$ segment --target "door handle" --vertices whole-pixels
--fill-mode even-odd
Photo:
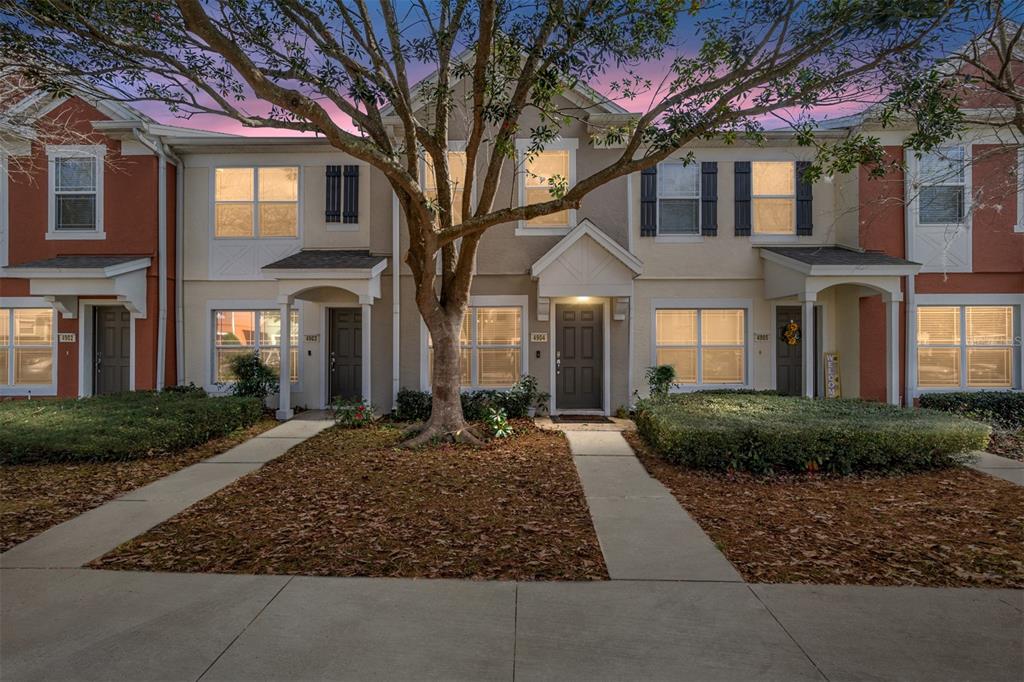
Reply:
[[[329,365],[331,370],[335,369],[336,363],[335,353],[333,351],[329,353]]]
[[[95,359],[95,368],[97,372],[101,372],[102,358],[102,354],[97,352]]]
[[[560,375],[561,360],[559,356],[557,359],[556,357],[556,375]]]

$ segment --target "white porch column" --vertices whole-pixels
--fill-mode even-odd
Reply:
[[[281,297],[279,301],[281,322],[280,331],[281,336],[280,341],[279,401],[279,407],[276,413],[277,420],[284,420],[291,419],[294,415],[290,402],[291,385],[290,380],[290,307],[290,297]]]
[[[815,355],[814,351],[816,334],[814,322],[815,297],[804,298],[802,300],[802,330],[801,334],[803,370],[803,395],[808,398],[814,397],[816,379],[815,362]]]
[[[900,297],[889,294],[883,296],[885,308],[886,330],[886,395],[888,404],[900,406],[899,382],[900,374],[899,358],[900,344]]]

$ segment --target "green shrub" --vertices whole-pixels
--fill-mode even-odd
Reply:
[[[339,426],[346,428],[357,428],[370,425],[375,421],[374,407],[367,401],[363,399],[356,399],[336,398],[332,405],[335,423]]]
[[[663,397],[668,395],[671,386],[675,380],[676,374],[674,366],[666,364],[665,365],[649,366],[645,372],[645,378],[648,384],[650,397]]]
[[[991,424],[1009,430],[1024,428],[1024,392],[994,391],[980,391],[978,392],[957,392],[927,393],[920,396],[920,407],[954,413]]]
[[[523,418],[528,416],[531,407],[544,408],[551,395],[539,391],[534,377],[525,374],[519,381],[507,390],[485,390],[463,391],[461,395],[461,401],[464,417],[469,421],[483,421],[491,408],[503,410],[508,418]],[[431,415],[431,392],[400,389],[396,400],[395,419],[402,421],[426,421]]]
[[[900,472],[951,466],[970,461],[970,451],[985,448],[990,430],[988,426],[956,416],[925,410],[906,410],[884,404],[852,400],[809,400],[801,398],[743,393],[708,393],[679,394],[665,398],[643,400],[638,404],[635,419],[640,436],[667,460],[695,468],[723,471],[732,470],[764,474],[821,470],[841,474],[860,472]]]
[[[513,435],[513,430],[509,424],[504,410],[500,408],[492,408],[487,409],[483,419],[492,436],[499,439],[507,438]]]
[[[20,400],[0,403],[0,464],[34,462],[124,460],[146,456],[178,453],[256,422],[264,411],[259,399],[229,396],[211,397],[200,392],[137,392],[68,400]]]
[[[254,352],[240,354],[232,357],[229,364],[234,379],[230,384],[230,389],[233,395],[243,397],[253,397],[265,401],[268,396],[278,392],[279,386],[279,375],[277,371],[266,364],[258,354]]]

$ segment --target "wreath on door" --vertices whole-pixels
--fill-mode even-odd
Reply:
[[[782,338],[788,345],[793,346],[799,344],[801,337],[801,332],[799,324],[792,320],[790,320],[783,329],[782,334]]]

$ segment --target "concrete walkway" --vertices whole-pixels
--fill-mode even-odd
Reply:
[[[420,580],[147,573],[72,569],[5,569],[0,572],[0,674],[4,680],[517,680],[1019,680],[1024,678],[1021,633],[1024,623],[1024,593],[1017,591],[748,584],[723,582],[606,581],[589,583]]]
[[[607,430],[597,431],[570,430],[566,433],[610,576],[614,580],[671,580],[740,582],[742,578],[699,526],[679,504],[667,488],[648,474],[620,432]]]
[[[283,454],[290,448],[331,425],[333,421],[322,411],[305,413],[223,453],[181,470],[121,496],[64,523],[57,525],[0,555],[0,568],[71,568],[81,566],[139,535]]]
[[[1014,460],[986,452],[977,452],[978,460],[970,466],[981,472],[1024,486],[1024,462]]]

